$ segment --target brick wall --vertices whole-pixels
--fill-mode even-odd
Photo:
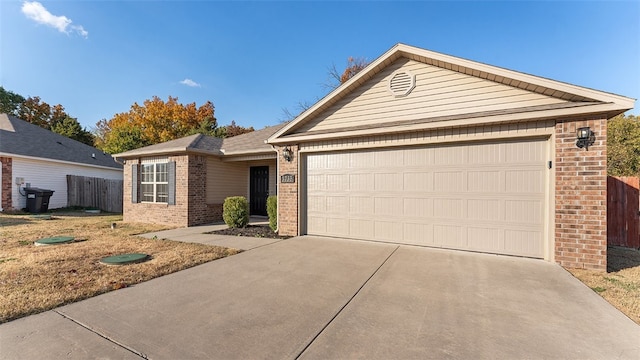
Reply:
[[[278,228],[279,234],[293,236],[299,235],[298,218],[298,211],[299,207],[298,200],[298,193],[300,180],[300,174],[298,174],[298,165],[299,159],[298,146],[289,146],[294,154],[292,162],[288,162],[283,159],[282,154],[283,147],[278,147],[279,176],[286,174],[291,174],[295,175],[295,183],[280,183],[280,179],[278,179]]]
[[[127,222],[139,222],[165,224],[186,227],[222,221],[222,204],[206,204],[206,157],[199,155],[168,156],[168,161],[176,161],[176,205],[157,203],[131,203],[132,188],[131,165],[140,163],[140,159],[129,159],[124,167],[123,212],[123,220]]]
[[[1,181],[2,195],[0,201],[0,207],[4,210],[12,210],[12,192],[13,188],[12,169],[12,159],[5,157],[0,157],[0,161],[2,168],[2,176]]]
[[[595,118],[584,120],[560,121],[556,123],[555,132],[555,177],[555,259],[562,267],[607,270],[607,163],[606,142],[607,136],[606,119]],[[589,126],[596,136],[596,142],[587,150],[576,147],[576,132],[578,128]]]

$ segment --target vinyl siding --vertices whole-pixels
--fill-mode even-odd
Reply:
[[[231,196],[244,196],[249,198],[249,168],[252,166],[269,166],[269,191],[271,195],[275,195],[277,191],[277,179],[275,159],[271,160],[231,162],[222,162],[219,158],[211,157],[207,159],[207,177],[206,200],[207,204],[219,204],[223,203],[225,198]]]
[[[346,128],[357,126],[376,124],[383,126],[385,122],[393,122],[498,110],[562,103],[567,101],[480,78],[408,59],[403,58],[396,61],[389,67],[366,82],[352,93],[337,102],[311,121],[297,129],[296,133]],[[388,89],[388,81],[393,73],[399,69],[408,71],[416,76],[416,88],[405,97],[396,98]]]
[[[113,169],[115,170],[102,169],[77,165],[65,164],[42,160],[13,158],[13,166],[12,183],[14,183],[16,177],[24,177],[25,183],[30,183],[32,187],[47,189],[55,191],[50,199],[49,208],[53,209],[67,206],[67,184],[66,175],[72,175],[122,180],[123,176],[122,170]],[[26,198],[18,192],[18,186],[14,184],[14,191],[12,191],[12,199],[13,207],[20,209],[26,207]],[[24,195],[24,190],[20,190]]]
[[[554,132],[555,122],[554,120],[521,123],[501,124],[492,125],[450,128],[436,130],[362,137],[345,139],[332,140],[301,144],[299,149],[303,152],[310,152],[383,147],[388,147],[455,142],[484,140],[550,135]]]

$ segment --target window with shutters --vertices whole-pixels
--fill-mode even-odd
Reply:
[[[141,164],[141,170],[140,174],[141,178],[140,187],[140,199],[142,202],[165,203],[169,203],[169,188],[168,163],[152,163],[148,164]]]

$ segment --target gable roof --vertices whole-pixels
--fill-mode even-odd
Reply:
[[[438,127],[437,122],[466,119],[477,119],[478,123],[487,122],[513,121],[520,119],[529,119],[542,116],[559,117],[586,114],[602,113],[612,117],[634,107],[634,99],[622,96],[586,88],[481,63],[402,44],[397,44],[349,80],[331,92],[311,107],[302,113],[286,126],[269,138],[268,142],[272,144],[283,144],[293,141],[313,140],[344,136],[351,134],[365,135],[379,132],[380,126],[375,126],[369,129],[337,129],[331,135],[326,131],[322,132],[306,131],[304,125],[312,121],[367,82],[402,58],[505,85],[562,101],[557,103],[525,108],[517,108],[498,111],[472,113],[450,117],[430,117],[427,112],[421,118],[397,124],[385,123],[386,128],[396,127],[394,131],[412,131],[425,127],[427,122],[432,127]]]
[[[122,165],[116,162],[111,155],[105,153],[98,149],[32,124],[7,114],[0,114],[0,155],[7,156],[20,156],[47,159],[93,166],[117,169],[122,169]]]
[[[113,155],[116,158],[128,158],[186,153],[197,153],[207,155],[223,156],[230,155],[247,155],[271,153],[275,153],[271,146],[266,143],[266,139],[286,125],[285,123],[255,131],[224,139],[200,134],[196,134],[158,144],[148,146]]]

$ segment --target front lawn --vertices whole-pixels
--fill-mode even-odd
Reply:
[[[169,228],[157,225],[122,223],[122,215],[91,215],[80,212],[67,213],[54,213],[51,220],[38,219],[28,215],[0,215],[0,324],[20,317],[48,310],[66,304],[125,287],[223,257],[236,254],[238,250],[206,245],[144,238],[135,235]],[[142,263],[120,266],[101,265],[100,258],[124,253],[143,253],[151,255],[151,260]],[[76,241],[69,244],[49,246],[34,246],[34,241],[42,238],[62,235],[74,236]],[[110,227],[115,222],[115,228]]]
[[[630,249],[618,247],[608,247],[608,268],[606,273],[595,271],[579,269],[568,269],[572,274],[592,289],[638,324],[640,324],[640,251],[634,249]]]

